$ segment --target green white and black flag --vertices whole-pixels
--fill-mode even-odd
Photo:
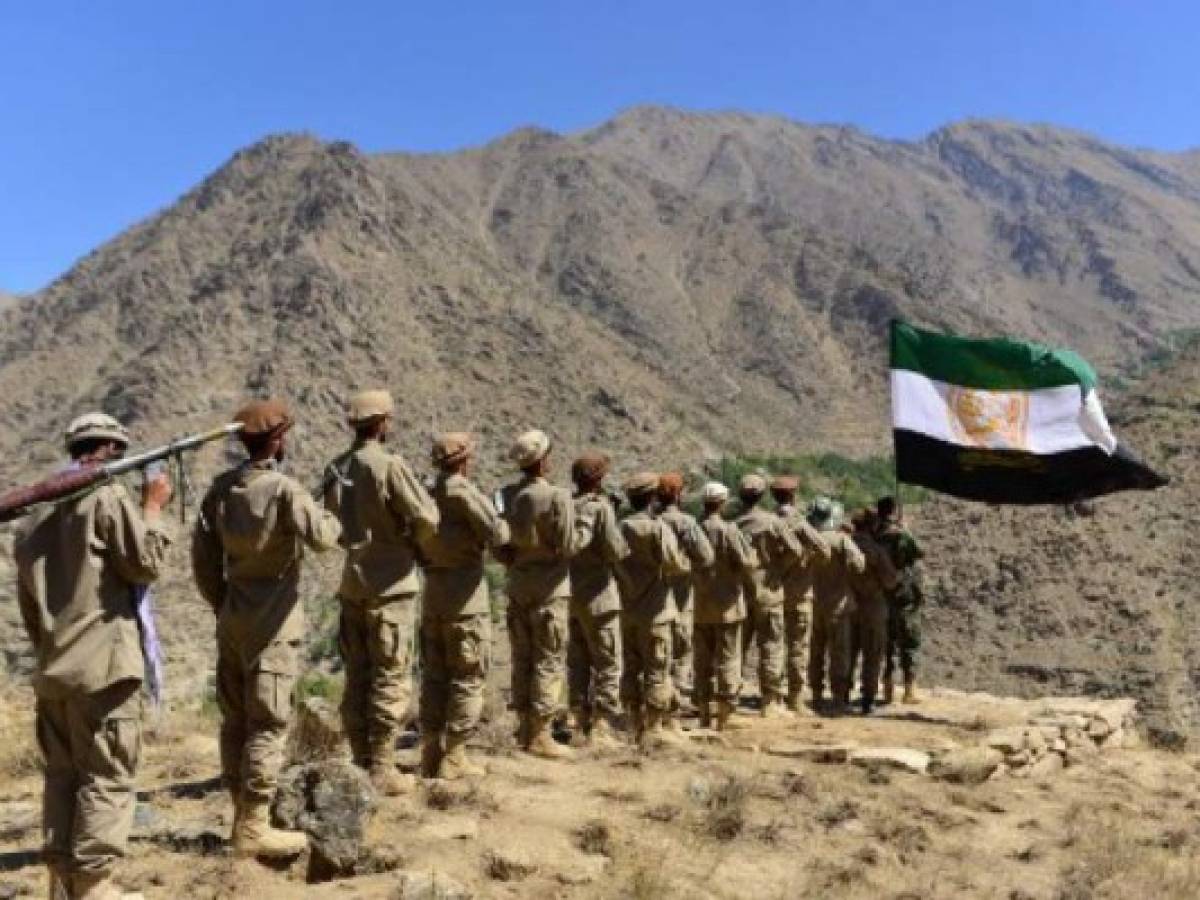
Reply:
[[[1074,352],[1008,339],[969,339],[926,331],[896,320],[891,329],[891,379],[897,480],[967,499],[1008,504],[1061,504],[1129,489],[1148,490],[1165,485],[1167,480],[1146,466],[1116,441],[1097,395],[1095,371]]]

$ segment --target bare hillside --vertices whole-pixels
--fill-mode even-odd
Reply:
[[[569,447],[595,442],[652,461],[698,458],[722,448],[874,450],[885,445],[882,334],[892,315],[971,332],[1007,331],[1072,344],[1108,368],[1153,349],[1162,335],[1200,322],[1200,176],[1193,158],[1127,150],[1059,129],[979,122],[954,125],[913,144],[884,141],[851,130],[734,114],[704,115],[642,107],[581,135],[522,130],[480,149],[438,156],[364,155],[349,145],[291,136],[270,138],[242,152],[171,208],[98,249],[49,288],[5,315],[0,335],[0,484],[48,463],[51,449],[39,436],[56,433],[76,409],[96,404],[127,417],[147,439],[213,422],[245,394],[278,391],[294,399],[304,417],[298,456],[306,464],[337,442],[342,399],[351,387],[386,382],[400,395],[411,449],[434,427],[476,427],[495,455],[515,429],[543,422]]]

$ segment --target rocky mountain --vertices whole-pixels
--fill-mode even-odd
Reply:
[[[466,427],[482,435],[484,480],[496,478],[512,434],[536,423],[550,431],[566,455],[588,443],[610,447],[623,471],[638,465],[691,464],[728,450],[877,452],[889,446],[884,336],[892,316],[967,333],[1012,333],[1078,348],[1111,377],[1200,323],[1200,156],[1127,149],[1059,128],[964,121],[915,142],[885,141],[848,128],[808,126],[775,118],[640,107],[590,131],[565,136],[527,128],[480,148],[442,155],[370,154],[303,136],[274,136],[244,150],[177,203],[90,254],[51,286],[0,316],[0,489],[54,465],[60,430],[76,412],[98,406],[124,418],[143,443],[220,422],[249,394],[282,393],[298,408],[294,466],[306,474],[344,442],[343,400],[353,388],[387,384],[400,398],[403,451],[423,460],[430,431]],[[1185,535],[1198,510],[1190,485],[1198,363],[1195,352],[1124,400],[1117,416],[1130,442],[1177,477],[1165,493],[1103,500],[1092,515],[1002,510],[938,501],[912,514],[931,551],[930,670],[952,684],[1015,691],[1032,682],[1072,690],[1140,694],[1164,723],[1193,725],[1196,643],[1187,613],[1194,554]],[[167,609],[188,634],[207,629],[207,612],[191,601]],[[213,448],[197,462],[197,483],[222,460]]]
[[[55,449],[47,440],[82,407],[98,405],[124,416],[146,440],[221,420],[244,395],[275,391],[290,396],[302,413],[297,452],[305,465],[339,442],[343,397],[355,386],[386,383],[401,396],[407,450],[418,451],[432,428],[469,427],[482,432],[491,469],[515,430],[544,423],[567,448],[596,442],[648,461],[694,459],[727,448],[770,450],[823,447],[853,452],[886,447],[883,335],[892,315],[968,332],[1008,332],[1073,344],[1107,370],[1153,349],[1165,334],[1200,322],[1200,167],[1193,156],[1126,150],[1065,130],[984,122],[955,124],[914,143],[885,141],[845,128],[807,126],[776,118],[639,108],[580,135],[524,129],[485,147],[447,155],[365,155],[348,144],[275,136],[245,150],[170,208],[102,247],[0,322],[0,485],[49,464]]]

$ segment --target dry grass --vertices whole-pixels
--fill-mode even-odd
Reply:
[[[730,841],[741,835],[747,825],[747,802],[750,792],[750,785],[745,778],[735,775],[728,775],[713,787],[710,795],[707,800],[706,809],[702,822],[703,832],[720,841]]]
[[[0,774],[7,779],[16,779],[37,774],[41,769],[42,762],[40,750],[37,744],[35,726],[35,718],[31,695],[27,703],[21,700],[30,693],[26,690],[18,690],[5,679],[0,685],[0,689],[8,699],[0,708]]]
[[[1200,895],[1200,856],[1197,852],[1195,829],[1169,829],[1155,833],[1147,828],[1147,821],[1084,809],[1067,819],[1067,833],[1064,843],[1069,851],[1070,860],[1061,873],[1058,900],[1114,900],[1131,897],[1154,897],[1158,900],[1193,900]]]

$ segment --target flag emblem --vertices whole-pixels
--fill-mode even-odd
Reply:
[[[1028,395],[1021,392],[988,391],[956,386],[949,386],[947,410],[950,414],[951,426],[965,445],[996,449],[1027,449],[1027,433],[1030,403]]]

